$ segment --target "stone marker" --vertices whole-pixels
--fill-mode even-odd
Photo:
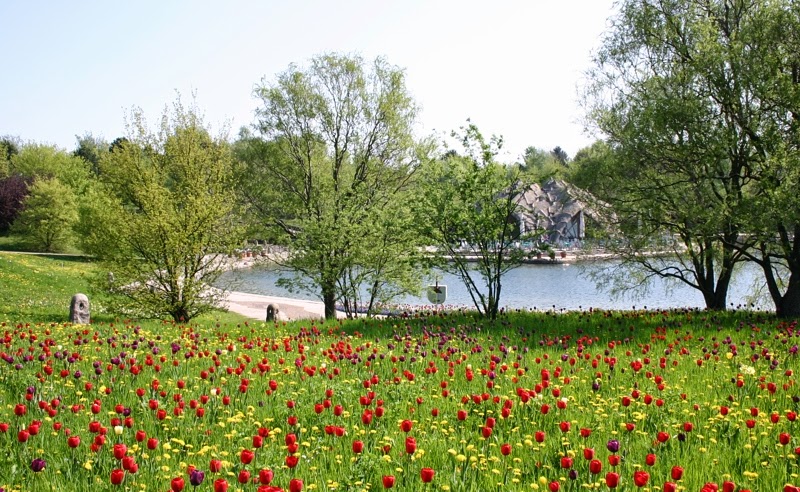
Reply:
[[[275,304],[269,304],[266,309],[266,321],[274,321],[277,319],[278,313],[278,306]]]
[[[89,324],[90,320],[90,307],[88,298],[85,294],[77,293],[72,298],[70,308],[70,322],[76,324]]]

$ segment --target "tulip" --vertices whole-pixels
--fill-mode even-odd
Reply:
[[[273,479],[274,475],[273,471],[270,469],[261,469],[259,472],[259,482],[263,485],[269,485]]]
[[[546,435],[544,431],[536,431],[534,435],[534,438],[537,443],[542,443],[545,439]]]
[[[607,448],[610,452],[614,453],[618,452],[620,448],[620,444],[618,440],[614,439],[607,441]]]
[[[253,461],[254,457],[254,452],[248,449],[245,449],[241,451],[240,455],[240,459],[242,463],[246,465],[251,463]]]
[[[736,486],[734,482],[728,481],[724,481],[722,485],[722,491],[725,492],[735,492],[736,488]]]
[[[621,460],[620,456],[618,455],[609,455],[608,458],[609,464],[612,466],[618,466]]]
[[[227,480],[223,479],[220,478],[215,480],[213,486],[214,488],[214,492],[227,492],[228,490],[228,484]]]
[[[180,492],[184,489],[185,483],[183,478],[181,477],[176,477],[171,480],[171,484],[170,484],[172,492]]]
[[[46,468],[46,461],[42,459],[38,458],[34,459],[33,459],[30,466],[31,466],[32,471],[36,472],[40,472]]]
[[[500,449],[502,455],[507,456],[511,454],[512,450],[512,446],[507,443],[503,443],[505,444],[502,444]]]
[[[413,424],[410,420],[403,420],[400,425],[401,430],[406,433],[410,432],[412,430]]]
[[[561,457],[560,464],[561,468],[564,469],[568,469],[572,468],[573,464],[573,459],[567,456],[563,456],[565,457]]]
[[[190,484],[195,487],[199,486],[204,480],[205,475],[203,471],[193,469],[190,473]]]
[[[783,432],[785,433],[780,433],[779,437],[779,441],[781,445],[785,446],[789,444],[791,440],[791,438],[790,434]]]
[[[595,450],[592,448],[584,448],[583,453],[584,458],[589,461],[593,460],[595,456]]]
[[[220,472],[221,468],[221,461],[216,459],[211,459],[213,460],[210,460],[209,468],[210,472],[215,473],[216,473]]]
[[[294,478],[290,481],[289,488],[289,492],[301,492],[303,488],[303,481],[299,479],[295,478]]]
[[[72,448],[77,448],[80,444],[80,437],[78,436],[72,436],[68,438],[67,442],[69,447]]]
[[[602,465],[601,461],[595,459],[589,462],[589,469],[592,474],[598,474],[600,473],[602,469]]]
[[[385,489],[388,489],[393,487],[395,483],[395,477],[392,475],[385,475],[383,476],[382,477],[382,484]]]
[[[637,487],[644,487],[648,482],[650,477],[648,472],[641,470],[636,470],[633,475],[634,483]]]
[[[111,484],[116,485],[120,485],[123,481],[125,473],[124,470],[119,469],[115,469],[111,471],[110,480]]]
[[[663,488],[662,487],[662,492],[677,492],[677,484],[673,482],[665,482]]]
[[[647,455],[645,459],[645,463],[649,466],[653,466],[655,464],[656,460],[656,455],[651,453]]]
[[[611,488],[615,488],[618,486],[619,482],[619,476],[617,473],[613,472],[609,472],[608,474],[607,472],[605,479],[607,487]]]
[[[119,443],[121,444],[115,444],[113,447],[113,456],[118,460],[122,460],[123,458],[127,453],[127,446],[124,444]]]
[[[285,464],[290,468],[294,468],[297,466],[298,462],[298,458],[295,456],[287,456],[285,460]]]
[[[682,467],[678,466],[674,466],[671,471],[671,478],[676,481],[677,481],[681,480],[684,470]]]
[[[407,437],[405,443],[405,449],[407,454],[414,454],[417,448],[417,444],[415,438],[411,437]]]
[[[492,434],[492,428],[486,426],[482,427],[481,432],[483,438],[488,439]]]
[[[548,490],[551,492],[558,492],[560,489],[560,484],[559,482],[554,480],[554,481],[549,482],[548,486]]]
[[[422,468],[420,473],[421,479],[424,483],[429,483],[433,480],[435,473],[433,469],[429,468]]]
[[[245,484],[249,483],[251,477],[251,473],[248,470],[242,469],[239,473],[237,477],[238,482],[241,484]]]
[[[352,449],[353,453],[358,454],[362,453],[364,445],[364,444],[361,440],[357,440],[352,442]]]

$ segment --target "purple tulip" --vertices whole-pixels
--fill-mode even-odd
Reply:
[[[31,469],[35,472],[41,472],[46,466],[46,461],[42,459],[38,458],[32,460],[31,465]]]
[[[190,484],[195,487],[200,485],[204,480],[205,475],[203,471],[197,470],[196,469],[191,471],[190,476]]]
[[[611,439],[613,440],[609,440],[607,444],[607,448],[610,452],[615,453],[619,452],[620,445],[619,441],[615,439]]]

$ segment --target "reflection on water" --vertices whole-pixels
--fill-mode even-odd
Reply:
[[[615,297],[609,293],[610,286],[597,284],[588,274],[592,271],[614,267],[615,262],[592,262],[577,264],[538,265],[524,265],[509,272],[503,278],[501,298],[501,305],[513,309],[517,308],[547,310],[552,309],[563,309],[572,310],[592,308],[610,309],[704,307],[703,299],[698,291],[678,282],[655,279],[646,291],[638,290],[635,296]],[[314,300],[320,299],[316,294],[305,292],[291,292],[277,285],[277,281],[281,276],[290,277],[290,273],[273,268],[262,267],[225,273],[218,283],[234,290],[258,294]],[[741,269],[731,286],[728,298],[729,306],[742,306],[752,302],[753,284],[759,277],[759,270],[750,264]],[[439,283],[448,286],[448,305],[473,306],[472,301],[462,283],[453,275],[439,272]],[[397,303],[418,306],[429,304],[423,294],[397,299]],[[764,309],[772,309],[771,303],[762,301],[755,306]]]

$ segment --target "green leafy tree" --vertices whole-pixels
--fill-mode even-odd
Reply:
[[[45,179],[56,178],[63,184],[68,186],[76,195],[81,195],[88,185],[90,176],[88,163],[82,159],[74,156],[52,145],[30,143],[22,146],[17,154],[12,156],[10,169],[12,174],[17,174],[35,179]]]
[[[725,309],[728,287],[737,263],[745,259],[756,241],[750,230],[748,196],[759,183],[782,132],[780,118],[776,118],[764,94],[768,86],[774,91],[779,65],[765,66],[764,61],[774,59],[773,52],[786,53],[786,44],[778,34],[773,12],[788,8],[791,3],[742,0],[673,0],[661,2],[624,0],[597,56],[589,94],[589,117],[607,137],[615,157],[606,177],[614,180],[603,199],[614,205],[625,239],[620,250],[628,264],[637,265],[645,275],[669,276],[701,291],[709,309]],[[642,253],[655,251],[668,252],[668,256],[653,257]]]
[[[544,183],[552,178],[561,178],[564,173],[566,168],[556,157],[553,153],[531,146],[525,149],[522,162],[519,166],[526,179],[538,183]]]
[[[65,250],[71,243],[73,237],[72,229],[78,219],[77,203],[76,197],[71,188],[63,184],[56,178],[38,179],[28,190],[28,194],[23,203],[23,209],[13,224],[12,231],[24,235],[29,247],[37,251],[53,252]]]
[[[76,136],[77,146],[71,155],[81,158],[89,164],[91,172],[95,175],[99,174],[100,166],[100,162],[103,157],[109,150],[109,144],[101,138],[95,137],[90,133],[87,133],[82,136]]]
[[[187,321],[218,306],[221,293],[209,288],[225,268],[225,259],[241,241],[241,230],[234,216],[235,197],[232,183],[233,159],[230,147],[222,137],[212,138],[194,107],[186,108],[177,100],[172,111],[164,114],[157,132],[149,131],[140,110],[133,111],[130,137],[101,160],[100,167],[105,193],[98,188],[92,191],[92,199],[85,204],[83,229],[96,230],[84,240],[84,247],[101,258],[113,274],[113,282],[104,281],[126,306],[142,315],[159,316],[169,315],[176,321]]]
[[[258,111],[258,126],[262,138],[242,138],[239,146],[245,167],[240,187],[249,204],[258,212],[269,237],[288,248],[289,254],[285,264],[307,280],[295,278],[290,285],[318,293],[324,302],[326,318],[335,317],[337,300],[354,307],[359,301],[357,293],[367,290],[370,305],[389,291],[405,284],[414,268],[415,239],[410,233],[387,234],[387,230],[402,231],[403,205],[397,198],[409,185],[418,161],[418,147],[411,134],[417,109],[406,88],[403,72],[380,58],[367,65],[361,58],[334,54],[315,57],[307,68],[292,66],[271,82],[264,81],[254,92],[263,104]],[[394,217],[388,212],[401,206]]]
[[[477,310],[488,318],[495,319],[499,313],[502,288],[502,278],[509,271],[519,266],[530,253],[518,247],[519,227],[514,218],[519,206],[515,197],[527,187],[517,168],[508,168],[494,160],[503,141],[495,137],[487,141],[474,124],[469,124],[459,136],[465,150],[463,157],[451,152],[447,158],[430,162],[421,170],[419,194],[414,201],[418,227],[429,244],[436,246],[441,268],[458,276],[466,287]]]

